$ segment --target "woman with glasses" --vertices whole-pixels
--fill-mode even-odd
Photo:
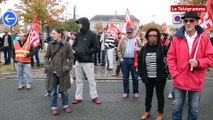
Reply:
[[[167,48],[166,46],[161,44],[160,42],[160,38],[161,34],[157,28],[150,28],[146,33],[145,37],[147,40],[147,45],[143,46],[138,56],[138,71],[139,75],[142,79],[143,83],[144,83],[146,88],[145,107],[145,111],[140,119],[145,120],[150,116],[151,105],[153,94],[154,87],[155,87],[158,105],[158,114],[156,118],[156,120],[162,120],[163,118],[162,113],[163,115],[164,103],[164,90],[166,82],[167,74],[165,58],[167,53]]]

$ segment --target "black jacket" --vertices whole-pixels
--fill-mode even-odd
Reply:
[[[157,45],[157,80],[159,81],[166,82],[166,77],[167,79],[168,73],[166,63],[166,59],[165,59],[167,52],[168,51],[166,46],[159,43]],[[149,45],[149,44],[148,42],[145,46],[144,45],[138,55],[138,73],[144,83],[147,83],[148,82],[146,63],[146,52],[147,48]]]
[[[2,46],[3,48],[3,40],[0,36],[0,51]]]
[[[12,49],[12,39],[11,35],[8,34],[8,44],[11,49]],[[5,34],[2,38],[2,44],[4,45]]]
[[[75,52],[75,56],[77,61],[80,62],[93,62],[93,54],[99,51],[100,47],[99,40],[98,41],[96,33],[92,32],[89,27],[90,27],[90,24],[88,19],[84,17],[78,19],[74,22],[82,24],[83,26],[80,30],[80,31],[77,35],[72,46]]]

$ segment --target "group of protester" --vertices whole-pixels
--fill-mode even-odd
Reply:
[[[97,34],[91,31],[89,20],[85,17],[80,18],[75,21],[78,25],[80,30],[77,34],[72,46],[65,40],[64,33],[61,29],[56,28],[52,30],[52,37],[53,41],[49,42],[45,57],[45,71],[47,74],[46,81],[45,81],[47,90],[50,91],[51,113],[55,115],[59,114],[57,102],[58,87],[61,94],[63,108],[65,112],[70,113],[71,109],[68,105],[68,94],[67,90],[71,87],[69,71],[72,69],[74,58],[75,58],[76,89],[75,94],[75,98],[72,103],[77,104],[83,101],[83,81],[86,77],[89,83],[90,96],[92,101],[97,104],[102,104],[98,96],[94,74],[94,54],[101,52],[102,54],[106,54],[106,62],[104,58],[101,65],[106,66],[109,71],[113,69],[114,48],[115,49],[117,62],[116,75],[119,75],[119,69],[121,69],[123,76],[123,98],[127,98],[130,94],[129,83],[129,77],[131,72],[133,89],[132,91],[135,98],[139,98],[138,81],[138,76],[140,77],[145,85],[146,90],[145,103],[145,110],[140,119],[145,120],[149,118],[152,105],[152,101],[154,89],[156,90],[157,102],[158,103],[157,108],[158,113],[156,116],[156,120],[163,120],[164,104],[164,90],[169,73],[174,81],[174,91],[175,103],[172,112],[172,120],[181,120],[186,94],[188,94],[188,120],[198,120],[198,110],[199,102],[204,83],[205,75],[205,69],[213,65],[213,48],[209,38],[198,24],[199,16],[194,12],[186,12],[181,19],[183,20],[183,26],[176,32],[171,41],[167,41],[167,34],[161,34],[157,28],[150,28],[145,35],[146,43],[141,33],[138,38],[134,36],[134,30],[131,26],[126,29],[126,35],[122,38],[119,33],[116,38],[112,34],[109,29],[105,29],[102,35],[100,35],[100,39],[97,39]],[[21,35],[21,39],[15,43],[15,52],[16,68],[18,68],[30,62],[30,57],[32,50],[30,46],[25,47],[26,43],[21,40],[26,39],[27,35],[25,34]],[[26,84],[31,85],[32,81],[29,79]],[[23,84],[19,79],[19,85],[23,88]],[[18,72],[18,74],[24,74]]]
[[[12,35],[9,34],[8,29],[6,29],[4,30],[4,34],[1,38],[0,36],[0,63],[2,63],[1,58],[1,51],[3,51],[4,58],[4,62],[3,65],[10,65],[11,63],[11,58],[14,58],[12,57],[14,45],[16,41],[20,40],[20,34],[14,32]],[[34,67],[35,65],[34,58],[35,56],[36,62],[36,66],[38,67],[40,67],[40,64],[39,51],[41,48],[41,43],[40,45],[34,48],[34,54],[32,54],[31,58],[31,62],[30,62],[32,67]]]

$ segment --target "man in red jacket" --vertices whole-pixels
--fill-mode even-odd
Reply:
[[[183,19],[183,24],[184,26],[179,29],[176,33],[175,37],[173,38],[172,43],[168,52],[167,57],[167,61],[169,69],[171,75],[174,80],[175,96],[175,104],[173,108],[172,116],[172,120],[182,120],[182,112],[187,92],[188,94],[188,120],[198,120],[198,106],[200,98],[204,83],[205,75],[205,69],[213,65],[213,48],[210,41],[208,37],[204,32],[204,31],[198,24],[199,17],[196,12],[186,12],[181,19]]]

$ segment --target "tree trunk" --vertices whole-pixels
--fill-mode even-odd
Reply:
[[[40,39],[41,37],[41,47],[42,45],[41,49],[44,50],[44,36],[43,29],[44,23],[43,22],[41,23],[42,27],[41,33],[42,32]]]

